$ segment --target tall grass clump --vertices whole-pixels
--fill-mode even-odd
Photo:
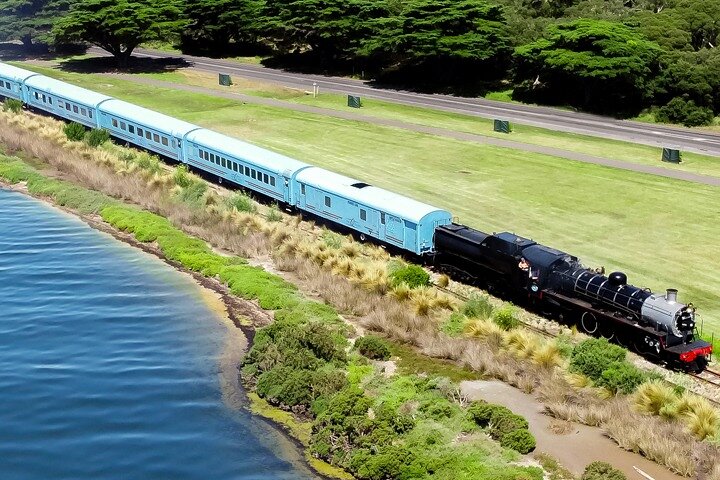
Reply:
[[[22,110],[23,106],[22,101],[17,99],[7,98],[3,103],[3,111],[9,111],[13,113],[18,113]]]
[[[651,380],[640,385],[637,389],[633,399],[636,408],[641,412],[653,415],[659,415],[671,418],[677,416],[676,404],[678,399],[674,389],[665,382],[658,380]]]
[[[85,127],[81,124],[76,122],[71,122],[66,124],[63,130],[68,140],[73,141],[81,141],[85,138],[86,131]]]
[[[97,147],[110,140],[109,132],[105,129],[100,129],[94,128],[87,132],[84,138],[85,142],[91,147]]]

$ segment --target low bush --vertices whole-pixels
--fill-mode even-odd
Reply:
[[[688,127],[707,125],[711,124],[714,118],[713,112],[710,108],[698,105],[692,100],[688,100],[681,97],[675,97],[657,111],[656,117],[659,122],[680,123]]]
[[[596,380],[596,385],[607,389],[614,394],[620,393],[627,394],[632,393],[641,384],[646,380],[645,374],[635,366],[627,362],[614,362],[606,369],[602,373],[600,378]]]
[[[9,111],[14,113],[18,113],[23,109],[23,104],[21,100],[8,98],[3,102],[3,111]]]
[[[529,453],[535,449],[536,445],[536,439],[528,429],[517,429],[503,436],[500,442],[503,447],[511,449],[523,454]]]
[[[266,217],[268,221],[273,222],[278,222],[282,220],[282,216],[280,212],[279,208],[277,204],[273,204],[270,208]]]
[[[592,338],[582,342],[574,347],[570,361],[570,371],[576,373],[580,373],[587,376],[594,381],[598,381],[602,376],[603,372],[610,367],[613,363],[625,361],[626,355],[626,351],[622,348],[618,346],[610,344],[606,339],[598,339]]]
[[[430,275],[420,266],[412,264],[393,269],[389,275],[391,286],[397,286],[403,283],[412,288],[416,288],[430,285]]]
[[[488,297],[484,295],[473,294],[470,297],[462,307],[462,313],[469,318],[491,319],[494,309]]]
[[[226,200],[228,206],[242,212],[255,213],[257,210],[256,204],[250,196],[242,192],[236,192]]]
[[[354,348],[361,354],[366,357],[375,360],[388,360],[391,355],[391,351],[387,342],[382,338],[372,335],[368,335],[363,337],[358,338],[355,342]]]
[[[516,316],[515,310],[512,306],[508,305],[504,305],[503,307],[494,311],[492,317],[493,320],[498,326],[507,331],[516,328],[520,323]]]
[[[588,465],[582,475],[580,480],[627,480],[626,476],[621,472],[608,463],[600,461],[596,461]]]
[[[110,140],[110,136],[108,130],[94,128],[87,132],[84,139],[87,144],[92,147],[97,147]]]
[[[64,126],[63,130],[68,140],[75,141],[81,141],[85,138],[86,130],[84,126],[76,122],[70,122]]]

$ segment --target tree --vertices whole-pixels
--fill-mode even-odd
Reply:
[[[254,42],[256,38],[256,22],[262,7],[261,0],[188,0],[185,5],[185,16],[190,20],[181,37],[183,46],[195,51],[208,51],[215,55],[227,52],[231,43],[238,45]]]
[[[615,113],[619,109],[631,114],[650,100],[650,82],[658,67],[658,60],[661,50],[658,45],[645,39],[625,25],[609,21],[581,19],[573,22],[549,26],[545,38],[515,49],[516,65],[515,78],[521,85],[515,92],[531,100],[571,105],[594,111]]]
[[[368,24],[371,20],[388,16],[387,3],[370,0],[267,0],[260,23],[263,29],[279,48],[283,52],[303,53],[309,50],[321,57],[334,60],[353,58],[357,49],[371,32]]]
[[[373,24],[374,33],[362,47],[360,53],[378,64],[420,73],[432,79],[448,82],[464,79],[472,80],[482,76],[489,78],[499,78],[505,74],[511,51],[509,33],[501,7],[474,0],[418,0],[409,4],[399,14],[376,20]]]
[[[0,0],[0,41],[21,40],[26,47],[31,46],[34,40],[49,44],[51,38],[50,33],[55,20],[69,9],[69,0]]]
[[[691,37],[691,44],[695,50],[699,50],[703,48],[714,48],[718,43],[718,36],[720,33],[720,0],[682,0],[677,8],[673,9],[673,15],[684,23],[685,28],[689,33]]]
[[[182,13],[173,0],[156,0],[149,2],[134,0],[84,0],[73,5],[69,14],[57,22],[53,31],[58,41],[75,42],[84,41],[96,45],[112,54],[120,65],[126,65],[134,49],[141,43],[165,38],[170,33],[178,32],[185,23],[180,19]]]

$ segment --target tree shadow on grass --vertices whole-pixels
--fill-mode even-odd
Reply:
[[[192,66],[192,63],[180,58],[157,58],[131,57],[126,65],[120,67],[114,57],[88,57],[86,58],[73,58],[61,62],[59,68],[64,71],[78,73],[165,73]]]

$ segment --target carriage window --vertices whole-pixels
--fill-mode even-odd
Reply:
[[[73,106],[73,112],[77,114],[78,112],[79,114],[79,110],[77,106]]]
[[[145,131],[145,135],[146,139],[150,140],[151,138],[151,132],[149,131]]]
[[[267,174],[263,174],[263,182],[267,184],[269,184],[269,176]]]
[[[221,163],[222,167],[227,168],[228,168],[227,166],[226,159],[223,157],[221,157]]]
[[[135,132],[135,127],[132,125],[128,125],[128,128],[129,132],[134,134]]]
[[[42,98],[43,103],[45,103],[47,101],[45,93],[44,95],[43,93]]]
[[[305,184],[301,184],[301,194],[304,195],[305,195],[306,192],[305,188]]]
[[[49,96],[48,101],[51,106],[53,104],[53,100],[52,97],[50,97]]]
[[[153,141],[157,143],[160,143],[160,136],[157,134],[153,134]]]
[[[126,130],[127,128],[127,127],[126,123],[121,121],[120,123],[120,127],[122,130]]]
[[[92,120],[93,116],[93,112],[92,110],[88,110],[88,114],[89,118],[91,118]]]
[[[143,129],[142,129],[138,127],[137,130],[137,134],[139,137],[143,137],[144,136],[144,132]]]
[[[251,170],[251,176],[253,179],[257,179],[257,174],[256,170],[252,169]]]
[[[169,144],[169,142],[167,137],[162,137],[162,144],[166,146],[170,145]]]
[[[385,213],[383,212],[381,212],[381,223],[384,224],[386,223],[385,218]]]
[[[118,127],[118,123],[116,119],[112,119],[112,126],[116,128]]]
[[[324,202],[326,207],[331,207],[331,198],[329,196],[325,196]]]
[[[244,169],[244,173],[246,176],[250,176],[250,171],[249,167],[245,166]]]
[[[239,167],[237,163],[234,162],[232,163],[233,169],[236,173],[237,172],[239,171]]]
[[[276,186],[276,182],[275,177],[270,177],[270,182],[271,186],[275,187]]]
[[[39,99],[39,94],[36,92],[34,92],[34,96],[36,100]]]
[[[366,210],[362,209],[360,209],[360,218],[361,220],[366,221],[367,217]]]
[[[87,109],[83,108],[81,108],[81,113],[83,116],[87,116]]]

